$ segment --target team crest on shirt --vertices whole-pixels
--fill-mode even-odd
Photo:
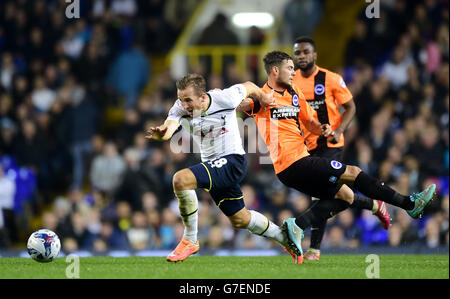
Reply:
[[[316,84],[314,90],[315,94],[320,95],[324,94],[325,90],[325,88],[323,84]]]
[[[298,106],[299,105],[299,101],[298,96],[296,93],[292,98],[292,103],[294,106]]]
[[[334,169],[338,169],[342,168],[342,163],[339,162],[335,160],[333,160],[331,161],[331,165]]]

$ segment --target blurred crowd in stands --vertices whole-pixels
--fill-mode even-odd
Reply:
[[[176,97],[175,81],[167,69],[155,75],[152,71],[152,56],[168,53],[199,1],[153,0],[106,0],[80,1],[80,19],[69,19],[65,17],[66,2],[54,0],[8,0],[0,2],[0,212],[0,248],[24,248],[25,240],[33,230],[45,227],[56,232],[62,240],[63,251],[89,250],[97,252],[119,249],[141,250],[174,249],[184,231],[172,187],[172,175],[178,170],[200,162],[199,154],[173,152],[169,144],[144,139],[145,127],[162,124]],[[421,220],[412,220],[404,211],[389,207],[393,220],[392,228],[385,232],[371,212],[348,209],[331,219],[321,248],[359,248],[363,246],[420,246],[428,248],[448,247],[449,176],[449,36],[448,1],[427,0],[415,1],[398,0],[382,2],[380,18],[367,19],[362,11],[345,51],[345,65],[339,70],[353,94],[357,107],[356,117],[346,132],[345,162],[354,164],[405,194],[418,191],[431,182],[438,184],[438,196]],[[257,131],[250,128],[243,133],[245,149],[258,147],[260,151],[248,153],[249,172],[242,186],[247,207],[261,211],[278,224],[308,208],[310,197],[286,188],[276,179],[271,163],[260,163],[268,158],[267,151],[258,146]],[[242,230],[234,230],[204,190],[199,190],[199,239],[205,249],[274,249],[275,244]],[[201,68],[195,69],[207,78],[208,88],[223,88],[249,79],[261,85],[252,69],[242,74],[231,61],[222,76],[216,76]],[[253,27],[250,44],[260,44],[264,32]],[[157,86],[149,93],[143,92],[150,80]],[[208,40],[206,33],[199,44]],[[308,235],[304,245],[309,246]]]

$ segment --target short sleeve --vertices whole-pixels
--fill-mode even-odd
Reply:
[[[340,75],[336,74],[333,79],[333,94],[337,102],[337,103],[341,105],[346,103],[352,99],[353,97],[344,80]]]
[[[236,108],[247,96],[247,91],[244,85],[240,84],[237,84],[222,90],[214,90],[209,93],[213,98],[215,104],[225,109]]]
[[[177,99],[172,107],[169,111],[168,115],[167,120],[175,120],[179,122],[182,117],[189,114],[188,113],[184,108],[183,108],[180,100],[178,99]]]

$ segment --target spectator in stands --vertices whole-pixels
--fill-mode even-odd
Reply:
[[[426,222],[425,227],[425,243],[428,248],[435,248],[439,246],[440,244],[440,229],[438,221],[435,218],[431,218]]]
[[[415,222],[411,221],[411,218],[402,210],[396,210],[394,221],[389,231],[389,245],[394,247],[408,245],[412,245],[418,241],[418,229]]]
[[[12,240],[16,241],[16,230],[14,210],[14,198],[16,190],[16,186],[14,181],[7,177],[4,172],[2,164],[0,164],[0,234],[4,236],[0,238],[4,240],[0,242],[8,244]]]
[[[80,58],[79,63],[75,64],[75,71],[81,83],[85,85],[89,93],[91,93],[96,100],[99,101],[102,106],[106,104],[103,99],[104,95],[104,81],[107,74],[107,69],[108,61],[105,54],[101,53],[100,43],[91,40],[86,46],[83,51]]]
[[[31,167],[35,172],[35,173],[39,173],[39,170],[43,162],[45,162],[47,157],[44,148],[41,137],[37,134],[36,123],[31,120],[26,120],[22,123],[22,127],[21,134],[17,138],[14,143],[13,149],[14,154],[19,164],[25,166]]]
[[[168,207],[167,207],[162,210],[162,220],[161,225],[158,232],[161,238],[161,249],[170,249],[176,245],[177,238],[175,229],[178,221],[178,225],[180,225],[178,218],[174,212]]]
[[[388,232],[381,227],[380,222],[376,218],[371,212],[367,210],[363,210],[361,213],[359,218],[357,218],[355,222],[356,228],[360,233],[361,237],[360,239],[362,247],[363,246],[378,245],[382,244],[386,244],[388,241]],[[391,227],[389,231],[393,228]]]
[[[216,14],[216,15],[210,25],[205,28],[201,34],[197,42],[198,45],[236,45],[240,43],[240,42],[236,34],[229,27],[228,18],[226,14],[220,12]]]
[[[148,52],[159,55],[163,55],[168,52],[174,43],[175,43],[174,34],[172,31],[172,26],[165,20],[159,16],[152,16],[146,19],[146,29],[145,36],[142,42]],[[177,3],[181,4],[180,2]]]
[[[17,130],[16,131],[16,126],[12,120],[6,117],[0,119],[0,155],[5,154],[5,155],[9,154],[13,154],[13,150],[14,140]]]
[[[343,229],[341,227],[337,226],[331,226],[328,231],[326,235],[325,241],[323,245],[326,248],[338,249],[339,248],[343,248],[347,247]]]
[[[93,159],[91,168],[90,173],[90,181],[94,189],[99,190],[103,192],[109,196],[112,196],[121,183],[126,167],[125,162],[122,157],[119,153],[116,146],[113,142],[107,142],[104,147],[103,154],[97,156]]]
[[[198,240],[203,243],[207,241],[209,236],[209,232],[211,228],[215,221],[215,214],[212,212],[216,209],[210,204],[211,200],[209,194],[202,193],[201,191],[199,199],[199,206],[198,227]]]
[[[98,252],[104,252],[108,250],[125,250],[129,248],[128,240],[124,234],[116,228],[114,226],[110,221],[106,220],[102,220],[100,233],[94,236],[91,243],[94,250]]]
[[[127,148],[124,153],[124,160],[126,164],[126,169],[124,169],[122,178],[117,188],[115,196],[116,200],[121,201],[126,201],[130,204],[133,211],[137,211],[143,209],[142,202],[143,194],[147,188],[141,173],[140,168],[139,152],[132,148]]]
[[[408,68],[412,65],[413,61],[411,57],[407,55],[407,51],[404,46],[398,44],[393,51],[391,60],[385,63],[382,68],[382,75],[386,77],[389,81],[394,89],[397,90],[408,82]]]
[[[283,13],[284,27],[289,29],[288,32],[290,33],[288,38],[290,42],[299,36],[313,36],[316,27],[322,18],[324,1],[308,0],[290,0],[286,5]]]
[[[287,209],[292,211],[292,204],[288,201],[289,189],[284,186],[281,186],[279,181],[275,181],[272,185],[267,186],[265,193],[267,196],[267,201],[263,207],[263,209],[271,213],[275,218],[279,218],[280,211]]]
[[[143,126],[139,114],[135,108],[130,108],[125,111],[124,120],[122,124],[120,124],[117,130],[115,141],[117,145],[119,150],[122,151],[129,145],[133,144],[134,138],[137,132],[143,132]]]
[[[295,192],[294,191],[290,192],[292,193],[291,197],[289,200],[292,204],[294,214],[301,214],[307,210],[309,208],[310,204],[310,200],[309,196],[299,192]]]
[[[228,16],[224,13],[218,12],[211,23],[201,32],[196,44],[201,45],[239,45],[240,41],[237,35],[233,30],[229,28],[229,23]],[[234,57],[230,56],[224,56],[223,61],[223,73],[218,75],[224,75],[227,67],[230,63],[234,62]],[[205,67],[208,73],[212,72],[211,67],[211,60],[207,59],[203,59],[203,63],[205,63]]]
[[[205,244],[208,249],[213,251],[221,249],[226,248],[225,244],[223,227],[222,227],[218,225],[214,225],[210,228],[208,237]],[[246,248],[244,244],[241,248]]]
[[[41,76],[36,76],[34,80],[34,89],[31,95],[33,104],[36,110],[40,112],[47,112],[50,108],[56,99],[56,93],[52,90],[46,86],[45,79]]]
[[[0,87],[7,91],[11,91],[13,84],[13,79],[16,73],[17,72],[13,62],[13,57],[11,53],[6,52],[2,56],[0,67]]]
[[[372,148],[371,148],[366,140],[362,138],[359,138],[356,142],[357,153],[356,154],[356,159],[355,163],[364,171],[369,174],[374,175],[376,174],[377,166],[373,159],[373,153]]]
[[[359,66],[365,63],[372,64],[374,59],[373,52],[373,47],[372,42],[368,35],[368,31],[366,23],[362,20],[357,20],[355,24],[354,34],[353,35],[348,42],[345,54],[345,61],[348,66]]]
[[[419,162],[420,172],[422,176],[427,177],[431,176],[436,175],[444,174],[443,164],[443,160],[444,156],[442,155],[443,149],[441,144],[439,141],[439,132],[436,126],[432,124],[428,124],[421,130],[419,138],[419,142],[413,145],[412,152],[413,156],[417,157]]]
[[[170,196],[173,196],[173,191],[168,191],[171,187],[171,176],[167,174],[165,169],[167,165],[167,157],[162,149],[158,148],[154,148],[152,151],[150,156],[143,162],[142,167],[142,173],[143,179],[145,183],[149,190],[152,190],[156,194],[160,201],[161,206],[167,206],[170,200]]]
[[[142,194],[141,202],[142,211],[146,212],[157,211],[159,207],[159,202],[157,197],[156,194],[150,191],[148,191]]]
[[[80,212],[76,211],[71,214],[71,218],[69,235],[65,237],[68,237],[72,238],[76,241],[78,249],[87,249],[88,247],[88,241],[91,237],[89,232],[87,229],[87,220],[84,215]]]
[[[61,45],[63,53],[67,56],[73,59],[78,59],[82,52],[84,47],[84,42],[82,38],[78,36],[77,35],[75,30],[74,25],[68,25],[70,26],[66,27],[63,39],[61,41]]]
[[[6,41],[4,31],[2,27],[0,27],[0,52],[4,50],[5,49],[5,45]]]
[[[155,242],[154,240],[156,233],[153,228],[148,226],[146,216],[143,212],[138,211],[133,213],[132,218],[132,226],[126,232],[127,236],[131,249],[136,250],[143,250],[148,249],[153,247]]]
[[[354,210],[348,209],[337,215],[337,220],[339,227],[343,230],[344,240],[344,244],[346,248],[358,248],[361,242],[362,234],[361,228],[357,225],[356,225],[354,220],[355,216],[354,215]]]
[[[441,217],[439,217],[440,219],[440,236],[441,244],[449,245],[449,241],[448,237],[449,233],[449,196],[448,194],[443,197],[441,204],[441,210],[439,213]]]
[[[164,11],[164,19],[168,21],[174,31],[175,36],[179,35],[182,31],[185,25],[189,20],[190,17],[198,4],[199,4],[200,0],[186,0],[181,2],[177,0],[164,0],[165,4]]]
[[[129,203],[125,201],[120,201],[115,205],[116,209],[116,213],[115,217],[114,222],[115,227],[119,229],[119,231],[120,231],[125,234],[131,226],[132,224],[132,212],[131,207]]]
[[[64,143],[69,146],[73,162],[72,188],[81,188],[86,174],[85,167],[88,157],[92,152],[92,148],[91,139],[98,130],[100,118],[98,108],[94,101],[86,91],[85,87],[78,84],[72,76],[66,80],[63,87],[64,97],[60,99],[63,103],[62,111],[57,113],[59,118],[58,122]]]
[[[137,12],[138,6],[137,8],[137,4],[135,0],[112,0],[111,7],[111,11],[113,15],[117,15],[129,17],[133,17]]]
[[[42,59],[46,62],[50,62],[50,53],[49,44],[44,42],[44,36],[43,29],[39,27],[33,27],[29,35],[29,41],[25,53],[26,56],[32,59]],[[36,23],[33,24],[37,25]]]
[[[57,232],[58,224],[58,219],[56,215],[53,212],[49,211],[48,212],[44,212],[42,215],[42,227],[43,227],[50,230],[54,232]],[[61,236],[63,235],[59,235],[57,236]]]
[[[150,60],[143,54],[141,47],[136,43],[133,48],[124,51],[115,59],[111,68],[108,73],[107,81],[109,85],[115,89],[120,96],[124,96],[125,102],[124,106],[128,109],[134,107],[136,104],[140,93],[150,78],[151,70]]]

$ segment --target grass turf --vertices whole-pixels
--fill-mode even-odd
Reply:
[[[94,257],[80,258],[79,278],[85,279],[106,278],[146,278],[169,279],[304,279],[319,278],[323,279],[346,278],[366,279],[366,268],[372,264],[366,261],[366,255],[323,255],[320,261],[305,262],[301,265],[293,264],[290,256],[284,255],[283,256],[261,257],[228,257],[206,256],[193,256],[182,262],[174,263],[167,262],[164,257]],[[449,255],[379,255],[379,278],[383,279],[394,278],[434,278],[449,279]],[[42,264],[27,258],[0,258],[0,279],[7,278],[66,278],[66,268],[74,265],[70,262],[66,262],[66,258],[57,258],[52,263]]]

